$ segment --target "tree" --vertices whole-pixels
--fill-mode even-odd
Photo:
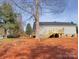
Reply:
[[[30,13],[30,18],[28,19],[33,18],[35,21],[36,25],[35,29],[36,27],[36,32],[35,30],[36,34],[36,38],[40,39],[39,38],[39,26],[40,28],[39,23],[40,18],[39,20],[40,15],[42,12],[42,11],[46,13],[55,13],[53,14],[62,13],[64,11],[66,4],[66,0],[19,0],[19,2],[20,3],[14,2],[18,0],[13,1],[15,0],[11,0],[14,4],[22,10],[28,13],[29,15]],[[48,10],[50,11],[45,11]],[[26,19],[26,21],[27,21],[27,20]]]
[[[31,35],[33,31],[31,26],[28,22],[26,29],[26,34],[28,34],[30,36]]]
[[[76,32],[78,35],[78,24],[76,27]]]
[[[16,15],[13,11],[12,6],[8,3],[3,3],[0,10],[0,17],[3,21],[3,25],[4,31],[5,32],[4,35],[6,38],[7,36],[8,31],[12,32],[10,31],[17,28],[15,27],[18,27],[18,25],[16,21]]]

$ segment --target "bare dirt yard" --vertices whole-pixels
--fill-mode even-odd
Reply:
[[[78,46],[77,48],[78,40],[78,38],[76,37],[72,38],[56,38],[42,39],[40,40],[32,38],[24,38],[18,39],[20,38],[16,39],[12,39],[12,41],[8,41],[8,42],[5,40],[0,42],[0,59],[77,59],[78,58],[77,55],[78,50],[77,52],[78,48],[77,50]]]

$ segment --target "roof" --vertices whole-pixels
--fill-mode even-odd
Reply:
[[[54,26],[75,26],[77,25],[72,22],[39,22],[40,26],[42,25],[47,26],[49,25]],[[34,21],[33,28],[35,32],[35,27],[36,29],[35,24],[35,23]]]
[[[43,25],[57,25],[57,26],[61,25],[70,26],[77,25],[75,23],[71,22],[41,22],[38,24]]]

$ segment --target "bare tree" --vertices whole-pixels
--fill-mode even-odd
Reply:
[[[39,28],[39,22],[40,14],[43,13],[52,13],[56,14],[61,13],[65,10],[66,4],[66,0],[17,0],[19,1],[15,0],[11,0],[12,2],[13,3],[19,8],[24,11],[28,13],[29,15],[30,13],[30,15],[29,19],[33,18],[35,21],[36,27],[35,25],[36,31],[35,29],[36,34],[36,38],[39,38],[39,30],[40,26]],[[26,21],[27,21],[27,20],[26,19]]]

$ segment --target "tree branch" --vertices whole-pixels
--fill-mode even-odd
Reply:
[[[11,0],[16,6],[25,12],[30,13],[28,14],[33,14],[27,10],[26,10],[21,7],[13,0]]]
[[[26,22],[33,18],[33,15],[31,16],[27,19],[25,20],[23,24],[25,25]]]

